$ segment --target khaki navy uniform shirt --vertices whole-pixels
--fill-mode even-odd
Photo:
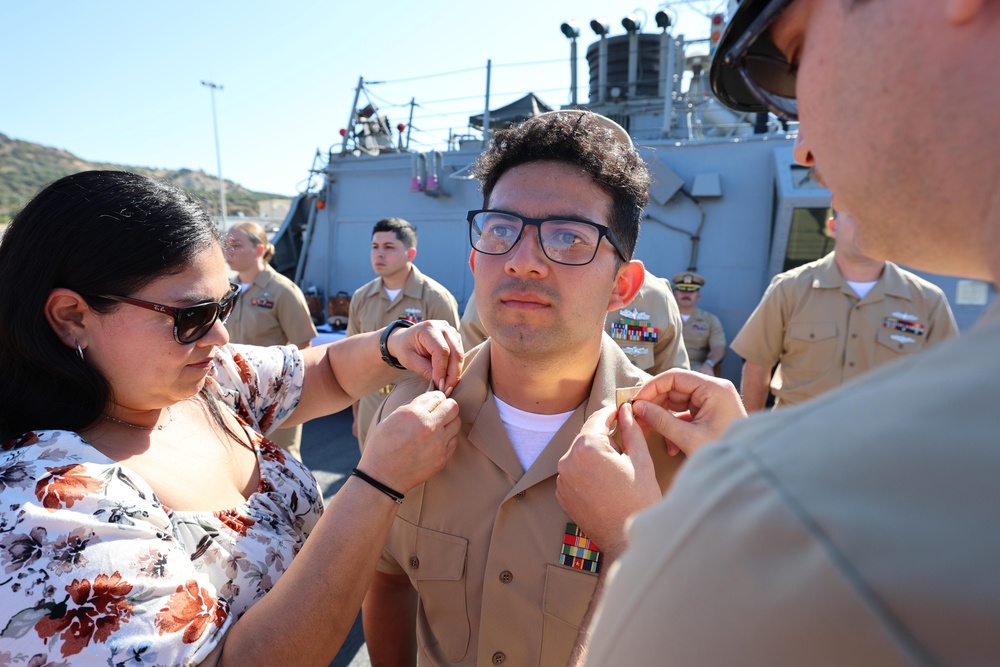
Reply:
[[[262,346],[296,344],[312,340],[317,334],[303,294],[296,284],[276,271],[270,265],[266,266],[239,297],[233,311],[225,325],[230,335],[230,342]]]
[[[671,368],[690,368],[688,354],[682,333],[682,318],[668,282],[646,271],[643,285],[633,300],[624,308],[609,312],[606,317],[605,330],[615,341],[634,365],[652,375],[656,375]]]
[[[591,394],[561,428],[527,471],[523,470],[503,427],[489,383],[491,341],[486,342],[467,358],[462,378],[452,396],[460,405],[461,430],[456,451],[442,470],[424,484],[408,492],[395,520],[378,570],[408,576],[418,593],[417,628],[419,663],[422,667],[452,665],[566,665],[599,576],[593,571],[599,545],[587,544],[555,499],[557,464],[593,410],[615,403],[615,388],[636,386],[650,377],[632,366],[612,340],[604,336]],[[662,438],[653,434],[648,440],[661,488],[666,489],[684,458],[667,456]],[[427,390],[428,382],[414,379],[397,386],[381,410],[383,416]]]
[[[468,351],[485,341],[489,337],[484,328],[478,315],[478,311],[476,306],[474,292],[469,298],[462,314],[459,330],[462,338],[464,350]]]
[[[456,300],[444,286],[424,275],[415,266],[411,266],[411,271],[400,293],[390,302],[385,290],[382,278],[378,277],[358,289],[351,299],[346,336],[379,330],[397,319],[405,319],[416,323],[425,320],[445,320],[457,329],[460,324]],[[360,399],[357,422],[360,444],[362,448],[372,419],[379,405],[391,389],[391,385]]]
[[[720,320],[713,314],[696,307],[694,311],[683,324],[683,337],[692,369],[696,369],[703,365],[709,354],[711,348],[719,346],[726,347],[726,338]]]
[[[664,501],[632,521],[629,549],[611,570],[590,646],[588,667],[630,665],[738,665],[746,667],[785,665],[876,667],[997,664],[1000,649],[1000,434],[1000,302],[995,302],[972,331],[901,364],[875,370],[858,381],[801,406],[752,417],[730,429],[720,441],[697,452],[681,471]]]
[[[932,344],[958,334],[958,329],[944,294],[937,286],[886,261],[884,273],[868,294],[860,300],[841,274],[831,252],[826,257],[776,276],[732,345],[732,349],[746,360],[768,368],[779,365],[770,385],[778,406],[797,404],[840,385],[882,364],[910,356]]]
[[[230,335],[230,342],[264,346],[294,344],[310,341],[317,335],[304,295],[296,284],[266,264],[262,271],[239,297],[236,304],[225,325]],[[291,428],[274,430],[267,437],[275,444],[288,451],[294,458],[301,461],[301,441],[302,425]]]

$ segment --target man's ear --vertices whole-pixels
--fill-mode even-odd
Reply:
[[[75,291],[65,288],[55,288],[50,293],[46,301],[44,310],[47,321],[60,340],[70,348],[76,348],[78,344],[85,349],[87,345],[87,325],[91,311],[83,297]]]
[[[417,253],[417,251],[416,247],[412,247],[407,249],[407,255],[408,261],[412,262],[415,258]]]
[[[836,239],[837,233],[837,225],[836,218],[831,217],[827,219],[826,225],[830,237]]]
[[[623,263],[618,270],[610,300],[607,308],[608,312],[626,307],[633,300],[644,283],[645,275],[645,267],[639,259]]]

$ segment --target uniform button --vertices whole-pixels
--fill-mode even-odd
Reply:
[[[810,333],[809,337],[812,339],[816,338],[814,333]]]
[[[850,367],[854,367],[855,365],[855,363],[853,362],[849,362],[848,365]]]
[[[854,333],[850,335],[852,339],[856,339],[858,334]]]
[[[513,574],[509,571],[505,570],[500,573],[500,581],[506,584],[511,582],[513,578]]]
[[[505,653],[497,651],[493,654],[492,659],[492,663],[495,665],[499,665],[505,662],[506,658]]]
[[[409,565],[411,569],[415,570],[419,568],[420,563],[418,558],[414,555],[409,558]]]
[[[519,500],[524,498],[525,496],[525,491],[522,491],[515,494],[515,498]]]

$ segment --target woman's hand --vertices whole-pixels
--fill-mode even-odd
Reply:
[[[654,377],[646,382],[633,399],[633,411],[640,423],[657,431],[665,438],[670,455],[676,455],[680,450],[689,456],[702,446],[718,439],[733,422],[747,416],[738,392],[731,382],[682,369],[672,369]]]
[[[443,467],[455,449],[460,426],[458,403],[437,390],[419,396],[408,404],[398,408],[378,424],[368,436],[359,469],[391,488],[403,493],[424,482]]]
[[[444,320],[427,320],[408,328],[396,328],[387,340],[388,351],[406,368],[416,372],[433,383],[436,388],[449,395],[458,382],[464,358],[464,351],[459,332]]]

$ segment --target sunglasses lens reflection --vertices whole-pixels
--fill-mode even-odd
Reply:
[[[796,99],[796,68],[786,61],[768,56],[754,55],[747,55],[745,62],[745,66],[750,77],[755,83],[770,94],[787,99]]]
[[[186,308],[179,314],[177,324],[178,337],[183,344],[191,343],[201,338],[210,330],[216,319],[219,309],[217,304],[212,303]]]

